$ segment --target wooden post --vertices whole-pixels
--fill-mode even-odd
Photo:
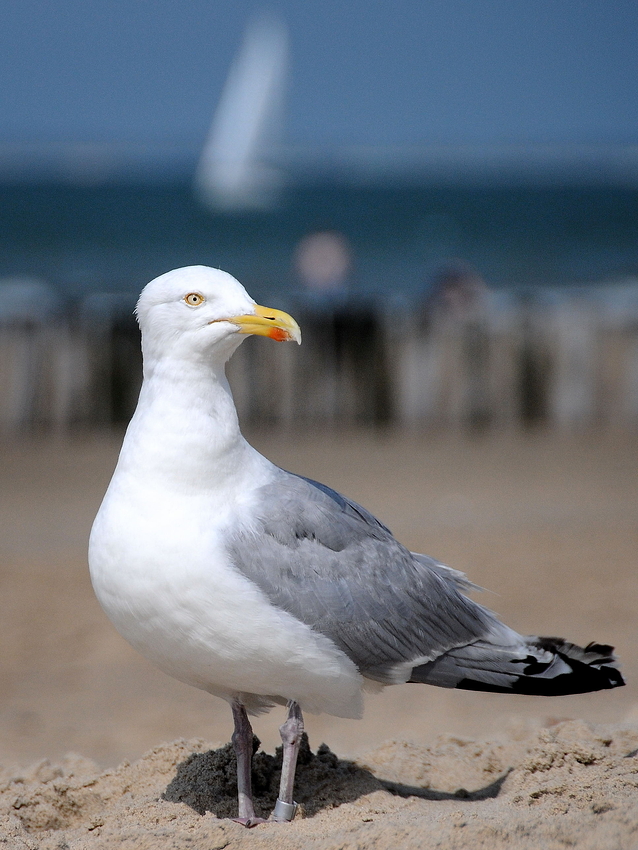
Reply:
[[[596,386],[596,364],[599,353],[598,344],[598,330],[594,305],[580,298],[573,299],[556,307],[549,316],[552,339],[552,352],[553,366],[550,391],[550,418],[552,423],[561,429],[572,430],[590,425],[594,422]]]

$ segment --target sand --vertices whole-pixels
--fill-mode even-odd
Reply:
[[[308,716],[310,746],[300,770],[297,797],[303,807],[292,825],[267,824],[248,830],[222,817],[233,813],[233,763],[226,745],[232,729],[227,705],[159,673],[119,638],[93,599],[86,568],[86,539],[117,454],[119,438],[31,439],[0,446],[0,559],[2,635],[0,666],[0,848],[244,848],[503,848],[637,848],[638,844],[638,645],[636,626],[638,527],[638,438],[634,435],[494,435],[476,438],[422,435],[403,438],[357,434],[311,436],[253,434],[253,443],[285,467],[326,481],[371,508],[409,547],[435,555],[491,590],[480,598],[519,631],[562,635],[582,644],[594,639],[616,644],[629,686],[610,692],[552,699],[457,692],[405,685],[368,698],[363,722]],[[270,806],[279,768],[275,759],[262,753],[258,761],[258,805]],[[278,710],[254,723],[265,752],[274,754],[282,712]]]

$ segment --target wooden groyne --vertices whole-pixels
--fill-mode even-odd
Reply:
[[[612,304],[579,292],[553,300],[525,299],[487,306],[478,313],[462,317],[411,310],[374,309],[316,314],[304,310],[299,318],[305,340],[301,348],[251,338],[242,346],[229,364],[229,376],[242,420],[279,429],[364,425],[408,429],[507,429],[539,425],[567,430],[586,428],[636,428],[638,424],[638,298],[631,295]],[[0,431],[7,436],[42,429],[63,432],[79,428],[102,428],[125,423],[133,411],[141,379],[138,331],[129,309],[103,312],[97,317],[55,315],[50,321],[0,320]]]

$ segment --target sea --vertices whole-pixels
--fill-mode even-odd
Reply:
[[[70,303],[96,293],[116,293],[133,298],[147,281],[167,270],[188,264],[204,264],[222,268],[236,276],[257,299],[284,298],[298,286],[292,260],[297,243],[310,232],[329,229],[340,232],[348,241],[354,261],[350,284],[355,291],[382,297],[412,299],[420,297],[441,264],[460,260],[470,265],[495,290],[521,292],[623,280],[638,277],[638,188],[593,186],[355,186],[328,184],[290,187],[282,192],[275,207],[241,212],[211,211],[196,198],[191,181],[183,178],[90,184],[49,181],[0,184],[0,279],[37,278]]]

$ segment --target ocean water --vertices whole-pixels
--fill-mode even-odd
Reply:
[[[197,262],[226,269],[239,278],[257,298],[286,293],[297,285],[291,263],[295,245],[306,233],[320,229],[337,229],[348,238],[354,259],[353,286],[367,292],[412,297],[422,291],[434,269],[446,261],[459,258],[469,263],[495,288],[558,286],[617,279],[638,274],[638,190],[608,187],[526,188],[474,188],[305,186],[287,190],[274,210],[239,214],[211,213],[195,199],[189,182],[86,185],[39,183],[0,185],[0,276],[38,276],[71,300],[93,292],[137,293],[145,282],[168,269]]]

